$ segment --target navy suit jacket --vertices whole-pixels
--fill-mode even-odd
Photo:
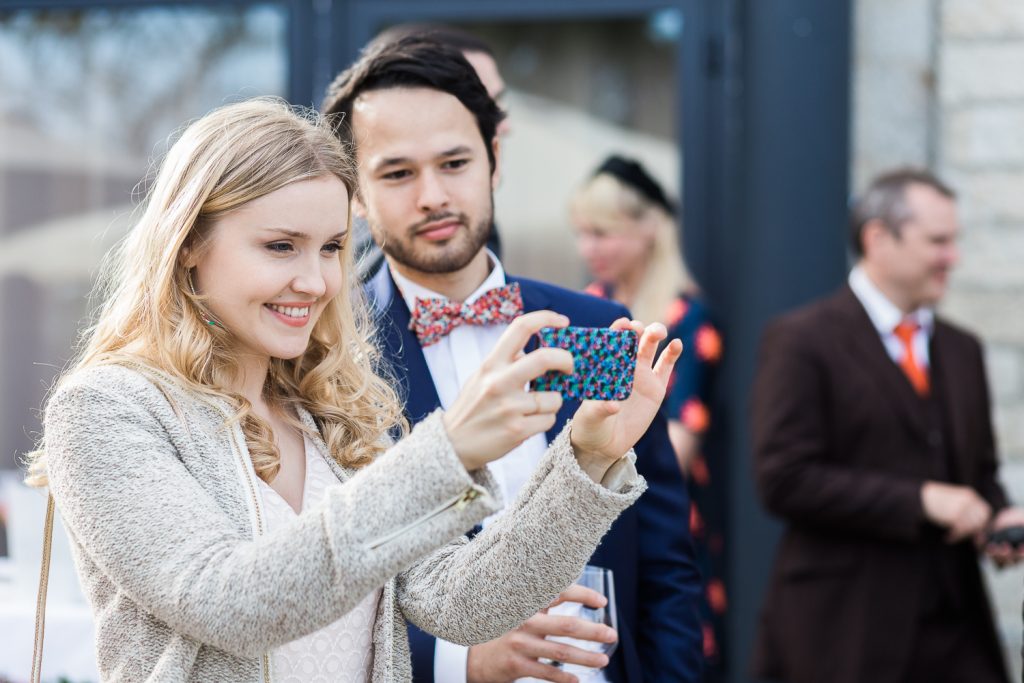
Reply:
[[[638,471],[645,477],[650,488],[616,520],[589,562],[613,570],[617,603],[619,644],[605,673],[613,683],[699,682],[702,668],[702,637],[697,609],[701,585],[688,529],[689,499],[668,436],[665,420],[660,414],[636,447]],[[377,319],[385,361],[391,364],[410,423],[415,424],[441,406],[419,342],[408,328],[410,314],[386,267],[368,284],[368,293],[378,313]],[[508,277],[508,282],[519,282],[526,312],[545,309],[565,314],[575,326],[604,327],[629,313],[620,305],[537,281]],[[432,683],[435,638],[409,625],[415,683]],[[547,434],[548,442],[554,439],[580,404],[566,401],[558,414],[556,424]]]

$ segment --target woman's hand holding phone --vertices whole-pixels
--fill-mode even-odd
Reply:
[[[477,371],[468,381],[443,417],[444,426],[455,451],[467,470],[472,471],[504,455],[531,436],[548,430],[553,426],[563,398],[556,392],[527,392],[523,389],[529,382],[549,371],[573,372],[573,355],[564,349],[542,348],[525,355],[523,349],[532,337],[543,327],[566,327],[569,322],[568,317],[549,311],[535,311],[521,316],[512,322]]]
[[[624,455],[644,434],[657,413],[664,399],[673,368],[682,351],[682,342],[673,339],[654,363],[658,345],[668,334],[663,324],[655,323],[644,327],[643,323],[623,318],[612,324],[611,329],[624,330],[631,329],[640,334],[632,392],[625,401],[583,401],[573,420],[570,440],[581,468],[596,482],[600,482],[609,467]]]

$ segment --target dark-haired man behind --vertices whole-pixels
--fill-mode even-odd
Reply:
[[[414,423],[439,406],[445,406],[474,371],[504,326],[509,305],[526,311],[545,308],[566,314],[574,325],[605,327],[628,313],[622,306],[539,282],[506,276],[499,260],[483,248],[493,213],[493,189],[500,157],[496,129],[503,116],[464,57],[456,50],[414,37],[376,46],[332,84],[322,110],[339,115],[338,135],[354,144],[359,165],[359,196],[352,201],[356,212],[365,217],[388,262],[371,283],[386,355],[397,375],[410,420]],[[606,669],[587,680],[670,682],[700,680],[701,640],[696,608],[700,588],[687,529],[688,502],[663,420],[657,420],[637,447],[637,468],[651,484],[647,494],[613,526],[590,562],[614,570],[618,613],[618,648]],[[597,662],[593,655],[544,640],[569,625],[583,630],[589,640],[600,640],[608,632],[580,620],[539,614],[515,631],[495,641],[471,647],[454,668],[435,668],[433,639],[412,629],[416,681],[438,680],[509,681],[528,675],[558,681],[571,681],[566,672],[540,662],[540,658]],[[560,431],[577,403],[566,401],[552,430],[515,448],[492,469],[508,500],[515,496],[545,444]],[[451,310],[470,319],[448,319]]]
[[[502,138],[510,132],[509,118],[502,102],[506,93],[506,85],[498,68],[495,55],[490,45],[478,37],[459,28],[441,24],[410,23],[397,25],[380,32],[365,49],[371,51],[402,39],[423,39],[432,41],[458,50],[472,66],[488,94],[502,109],[504,115],[497,125],[496,134]],[[361,280],[366,281],[372,278],[383,265],[384,255],[368,235],[364,235],[357,244]],[[501,235],[493,219],[486,245],[500,260],[502,254]],[[357,216],[357,223],[363,222]]]
[[[753,666],[760,677],[793,683],[1006,683],[1007,677],[977,562],[976,545],[988,529],[1022,524],[1024,512],[1009,506],[999,482],[982,348],[975,337],[936,316],[933,309],[946,291],[948,276],[957,259],[958,220],[953,192],[928,172],[903,169],[877,178],[852,210],[852,245],[859,258],[846,286],[832,296],[779,318],[765,330],[753,393],[753,433],[757,482],[766,508],[786,521],[762,613]],[[986,549],[1001,563],[1019,560],[1008,547]]]

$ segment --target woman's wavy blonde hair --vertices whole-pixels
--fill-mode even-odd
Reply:
[[[633,316],[646,322],[664,321],[668,307],[681,292],[689,290],[695,286],[682,258],[675,219],[666,210],[610,173],[599,173],[591,178],[573,194],[570,204],[570,212],[588,222],[597,224],[612,232],[621,233],[650,225],[653,229],[654,239],[650,257],[633,301],[628,304]]]
[[[161,371],[192,391],[229,400],[242,426],[257,475],[269,483],[281,467],[270,424],[256,415],[247,399],[227,389],[234,371],[234,334],[211,323],[201,296],[194,292],[183,252],[186,247],[200,250],[215,220],[290,183],[332,175],[342,180],[352,197],[356,185],[351,158],[325,121],[313,111],[298,110],[278,99],[261,98],[220,107],[187,127],[165,156],[137,223],[104,266],[94,296],[101,301],[95,323],[83,332],[79,354],[61,378],[93,364],[137,363]],[[344,467],[360,467],[370,462],[386,445],[388,432],[406,430],[398,398],[390,385],[375,372],[379,358],[373,342],[373,325],[360,295],[350,248],[339,254],[346,281],[338,295],[328,302],[312,331],[308,349],[295,359],[272,359],[264,391],[269,402],[299,429],[304,429],[293,409],[301,405],[314,416],[332,457]],[[47,485],[45,453],[40,449],[29,455],[28,484]]]

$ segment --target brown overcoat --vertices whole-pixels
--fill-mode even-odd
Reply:
[[[752,396],[752,423],[756,481],[765,508],[785,521],[786,528],[778,549],[760,619],[753,660],[755,675],[788,683],[894,683],[900,680],[914,646],[929,557],[924,538],[937,532],[924,517],[920,496],[921,484],[934,473],[937,444],[947,453],[951,481],[971,486],[997,510],[1008,504],[999,484],[987,384],[980,343],[970,334],[937,318],[929,349],[932,377],[944,390],[935,396],[943,429],[937,431],[921,409],[922,401],[888,353],[862,305],[847,286],[836,294],[777,319],[765,331]],[[967,560],[965,595],[977,608],[984,639],[1001,662],[998,643],[976,561]],[[971,543],[962,543],[954,553],[974,554]]]

